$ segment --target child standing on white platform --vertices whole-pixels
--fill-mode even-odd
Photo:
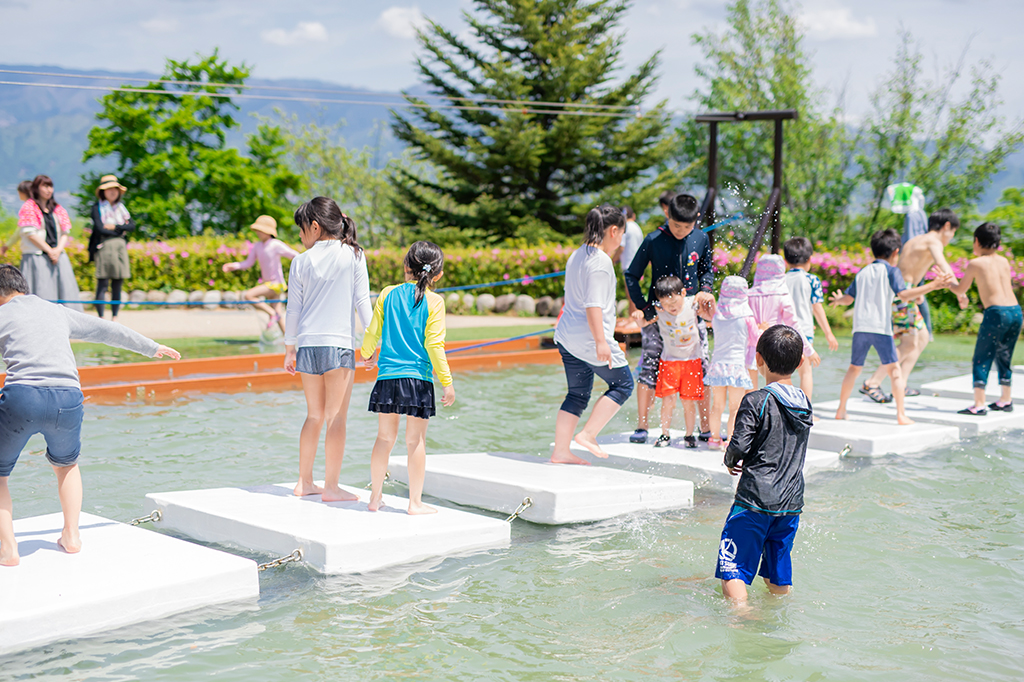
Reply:
[[[129,350],[151,357],[169,356],[177,360],[181,355],[173,349],[158,344],[123,326],[53,304],[28,293],[28,283],[16,267],[0,264],[0,355],[6,365],[6,378],[0,397],[0,566],[14,566],[20,562],[13,528],[13,507],[7,480],[31,435],[41,433],[47,442],[46,457],[57,477],[59,498],[64,517],[64,526],[58,544],[66,553],[80,552],[79,519],[82,501],[82,480],[77,464],[81,448],[81,429],[83,417],[83,395],[69,338],[91,341]]]
[[[724,445],[721,436],[721,419],[727,403],[730,408],[725,441],[730,440],[734,431],[736,415],[743,396],[754,387],[746,368],[752,364],[756,366],[756,345],[761,335],[748,302],[748,286],[744,277],[730,276],[724,279],[720,288],[719,298],[712,322],[715,342],[711,364],[704,381],[713,391],[711,414],[712,435],[708,442],[709,449],[719,449]]]
[[[748,301],[760,330],[779,324],[798,329],[798,322],[793,299],[786,281],[786,268],[783,258],[774,254],[762,256],[758,262],[753,284],[748,293]],[[805,359],[816,366],[820,363],[820,358],[805,336],[804,349]],[[753,388],[757,388],[759,374],[756,366],[747,365]]]
[[[820,278],[809,272],[813,246],[807,237],[794,237],[784,243],[783,248],[787,271],[785,280],[793,300],[798,330],[803,334],[809,343],[813,345],[816,320],[824,333],[830,351],[838,351],[838,342],[831,330],[824,308],[824,296]],[[813,369],[811,363],[803,362],[798,369],[801,390],[812,400],[813,386]]]
[[[367,266],[364,254],[357,242],[355,221],[343,214],[334,201],[325,197],[317,197],[297,208],[294,223],[299,226],[302,243],[307,250],[293,259],[290,271],[290,289],[287,306],[285,340],[286,349],[285,370],[292,374],[300,372],[307,406],[307,416],[300,432],[299,451],[299,479],[293,494],[300,496],[320,494],[323,501],[356,501],[357,496],[339,487],[346,437],[346,418],[354,380],[356,331],[370,319],[371,312]],[[325,484],[322,489],[313,482],[313,468],[322,428],[327,427],[325,442]]]
[[[445,354],[446,312],[443,297],[429,290],[443,275],[444,256],[440,248],[431,242],[419,241],[411,246],[404,260],[405,284],[384,287],[374,306],[372,319],[364,337],[361,353],[368,368],[378,365],[378,376],[369,401],[369,411],[378,413],[379,430],[371,455],[371,494],[368,506],[370,511],[377,511],[382,505],[382,489],[389,457],[397,439],[401,415],[406,415],[406,441],[408,453],[409,491],[408,514],[429,514],[438,511],[421,500],[425,473],[425,436],[429,418],[436,415],[433,375],[435,371],[443,388],[442,405],[451,406],[455,399],[453,381]],[[378,341],[382,345],[377,356]]]

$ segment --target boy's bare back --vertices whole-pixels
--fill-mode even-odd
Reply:
[[[973,279],[978,289],[979,296],[984,307],[1017,305],[1017,300],[1013,292],[1012,285],[1011,270],[1009,262],[1005,257],[997,253],[979,256],[970,260],[963,279],[969,281]]]

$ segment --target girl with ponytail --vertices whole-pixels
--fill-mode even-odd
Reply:
[[[625,217],[621,209],[605,204],[588,211],[585,223],[584,244],[570,255],[566,266],[564,307],[556,327],[554,339],[562,358],[569,390],[556,417],[555,445],[551,458],[551,462],[573,464],[590,464],[570,451],[572,441],[602,459],[608,456],[595,439],[632,393],[633,380],[625,355],[614,339],[616,311],[616,277],[611,256],[620,247],[625,228]],[[595,373],[608,383],[608,390],[597,402],[584,429],[574,436],[575,429],[590,400]]]
[[[364,327],[371,317],[367,266],[362,250],[357,243],[355,222],[343,214],[334,201],[325,197],[317,197],[297,208],[294,217],[305,251],[294,258],[290,267],[285,329],[285,370],[292,374],[300,372],[307,405],[307,417],[300,432],[299,455],[300,477],[293,493],[300,496],[320,494],[323,501],[356,501],[357,496],[338,486],[346,439],[346,418],[354,380],[356,332]],[[313,483],[313,468],[321,431],[325,423],[327,428],[325,443],[326,475],[323,489]]]
[[[429,514],[437,511],[421,501],[425,470],[425,436],[429,418],[436,414],[433,375],[435,371],[444,390],[441,403],[451,407],[455,398],[453,382],[445,354],[445,305],[442,297],[429,289],[443,276],[444,257],[440,248],[431,242],[419,241],[411,246],[404,260],[405,283],[384,288],[375,304],[372,319],[364,337],[361,353],[368,368],[378,365],[378,376],[369,401],[369,411],[379,413],[379,430],[371,455],[371,493],[369,509],[376,512],[382,505],[382,489],[390,453],[397,439],[401,415],[406,415],[406,440],[408,452],[409,490],[408,514]],[[381,344],[378,358],[377,343]]]

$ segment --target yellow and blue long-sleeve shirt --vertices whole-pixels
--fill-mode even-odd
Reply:
[[[381,350],[378,362],[378,379],[413,378],[432,382],[432,371],[436,371],[441,386],[452,385],[452,377],[445,354],[445,306],[443,297],[428,290],[419,306],[415,305],[416,284],[408,283],[385,287],[376,301],[370,324],[366,331],[361,350],[362,358],[370,358],[380,341]]]

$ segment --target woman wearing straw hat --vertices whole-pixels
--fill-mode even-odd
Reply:
[[[228,263],[223,266],[224,273],[251,268],[258,260],[261,270],[261,277],[259,285],[243,293],[245,299],[250,302],[259,310],[269,315],[269,320],[265,328],[270,329],[277,323],[283,333],[285,329],[284,304],[280,302],[275,303],[273,308],[261,300],[267,298],[281,300],[287,291],[287,287],[280,258],[286,258],[290,260],[300,254],[277,239],[276,221],[270,216],[261,214],[251,226],[260,240],[251,246],[246,259],[242,262]]]
[[[115,175],[104,175],[96,191],[97,200],[91,212],[93,227],[88,249],[90,261],[94,261],[97,281],[95,300],[103,301],[109,285],[111,292],[112,320],[116,320],[119,312],[123,281],[131,276],[126,240],[126,235],[137,228],[122,200],[127,188],[120,184]],[[104,304],[96,303],[96,310],[101,319],[104,314]]]
[[[47,176],[39,174],[31,183],[31,198],[22,205],[18,214],[18,227],[21,235],[22,258],[21,271],[29,286],[29,293],[50,301],[79,301],[81,297],[70,261],[64,249],[70,240],[71,222],[67,211],[55,201],[53,181]],[[82,312],[81,303],[63,303],[66,307]]]

